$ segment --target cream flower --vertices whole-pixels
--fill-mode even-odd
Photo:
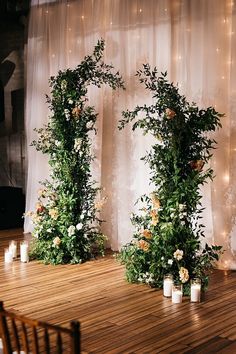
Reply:
[[[173,260],[172,259],[168,259],[167,263],[169,264],[167,265],[172,265],[173,264]]]
[[[73,236],[75,233],[76,227],[73,225],[72,225],[68,228],[67,232],[68,230],[68,235],[71,236]]]
[[[187,269],[183,267],[181,267],[179,271],[179,276],[182,283],[186,283],[189,279],[189,274]]]
[[[77,152],[80,150],[82,142],[82,138],[76,138],[74,141],[74,150]]]
[[[58,218],[58,210],[54,208],[52,209],[50,209],[49,212],[50,217],[55,220]]]
[[[76,228],[78,231],[82,229],[83,228],[83,224],[82,223],[78,223],[76,226]]]
[[[58,236],[54,238],[53,241],[53,246],[56,247],[60,245],[61,241],[61,240]]]
[[[175,259],[177,259],[179,262],[183,257],[184,252],[181,250],[177,249],[174,253],[173,255]]]

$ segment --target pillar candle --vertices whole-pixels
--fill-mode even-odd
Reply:
[[[22,242],[20,246],[20,254],[21,262],[28,262],[29,260],[29,255],[28,250],[29,252],[28,242]]]
[[[201,280],[197,278],[195,278],[191,280],[191,286],[190,301],[193,302],[200,302],[201,300]]]
[[[172,290],[172,303],[182,303],[182,297],[183,293],[182,288],[182,284],[177,284],[179,285],[173,285]]]
[[[163,287],[163,296],[167,297],[171,297],[172,293],[173,277],[171,274],[168,274],[164,276]]]
[[[4,250],[4,255],[5,263],[11,263],[13,260],[13,256],[11,251],[8,249],[8,248]]]
[[[12,254],[13,258],[16,258],[17,256],[17,245],[16,241],[11,241],[9,244],[9,250]]]

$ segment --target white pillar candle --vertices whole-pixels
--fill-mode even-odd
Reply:
[[[4,250],[4,255],[5,263],[11,263],[13,260],[13,256],[11,251],[8,249],[8,248]]]
[[[182,303],[182,294],[183,296],[182,284],[177,284],[172,286],[172,303]]]
[[[201,280],[199,278],[195,278],[191,280],[191,284],[190,301],[193,302],[200,302],[201,300]]]
[[[182,291],[178,290],[174,291],[172,293],[172,303],[181,303],[182,301]]]
[[[170,278],[164,278],[163,287],[163,296],[167,297],[171,297],[172,293],[173,280]]]
[[[17,256],[17,245],[16,241],[11,241],[9,244],[9,251],[11,251],[13,258],[16,258]]]
[[[28,262],[29,260],[29,251],[28,242],[25,242],[25,241],[21,243],[20,248],[20,254],[21,262]]]

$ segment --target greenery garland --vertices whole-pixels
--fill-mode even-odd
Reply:
[[[91,179],[90,165],[94,157],[91,153],[91,133],[96,132],[95,125],[97,114],[93,106],[88,105],[87,91],[90,84],[99,87],[103,84],[107,84],[113,89],[124,88],[124,84],[119,72],[113,73],[113,66],[104,63],[102,59],[104,48],[104,41],[100,40],[95,47],[93,54],[85,57],[83,61],[73,70],[59,71],[58,75],[50,78],[51,98],[46,98],[52,113],[47,125],[37,130],[39,140],[31,142],[36,149],[49,156],[49,162],[51,169],[50,181],[42,182],[43,188],[39,190],[38,201],[35,211],[26,213],[32,218],[34,225],[33,235],[32,256],[45,262],[53,264],[64,263],[80,263],[90,259],[97,253],[103,253],[105,238],[100,229],[101,221],[98,214],[104,203],[104,198],[99,200],[98,195],[100,190]]]
[[[153,103],[149,106],[138,106],[132,111],[125,111],[119,127],[121,130],[128,123],[134,121],[132,129],[141,128],[145,133],[150,133],[157,139],[150,152],[143,159],[151,168],[151,181],[155,189],[150,195],[143,195],[138,202],[142,203],[139,213],[132,216],[131,220],[136,229],[131,242],[123,247],[118,257],[125,266],[127,280],[131,282],[143,282],[155,287],[162,287],[164,274],[172,273],[175,281],[183,283],[185,295],[189,293],[190,278],[199,277],[202,282],[203,289],[206,289],[208,282],[208,271],[221,254],[221,246],[210,246],[206,243],[205,248],[201,248],[201,239],[204,235],[204,225],[200,222],[203,209],[200,201],[201,197],[199,187],[209,179],[213,179],[213,171],[210,167],[204,168],[212,156],[211,151],[215,147],[216,141],[209,137],[209,132],[214,131],[221,126],[220,119],[223,115],[216,112],[214,108],[199,109],[194,103],[190,104],[185,97],[179,94],[178,87],[168,82],[166,71],[159,76],[156,68],[152,69],[146,63],[141,70],[137,72],[138,80],[152,93]]]

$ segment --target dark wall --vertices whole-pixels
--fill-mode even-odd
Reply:
[[[5,201],[0,209],[0,229],[4,227],[3,222],[11,214],[13,219],[19,218],[11,207],[12,203],[22,207],[22,195],[25,189],[25,150],[24,117],[24,62],[27,37],[27,28],[29,4],[29,0],[10,0],[6,1],[2,0],[0,2],[0,201]],[[6,194],[11,200],[10,204],[6,200]],[[16,222],[12,222],[12,227],[16,226]],[[11,193],[8,187],[12,188]],[[8,223],[7,227],[11,226]]]

